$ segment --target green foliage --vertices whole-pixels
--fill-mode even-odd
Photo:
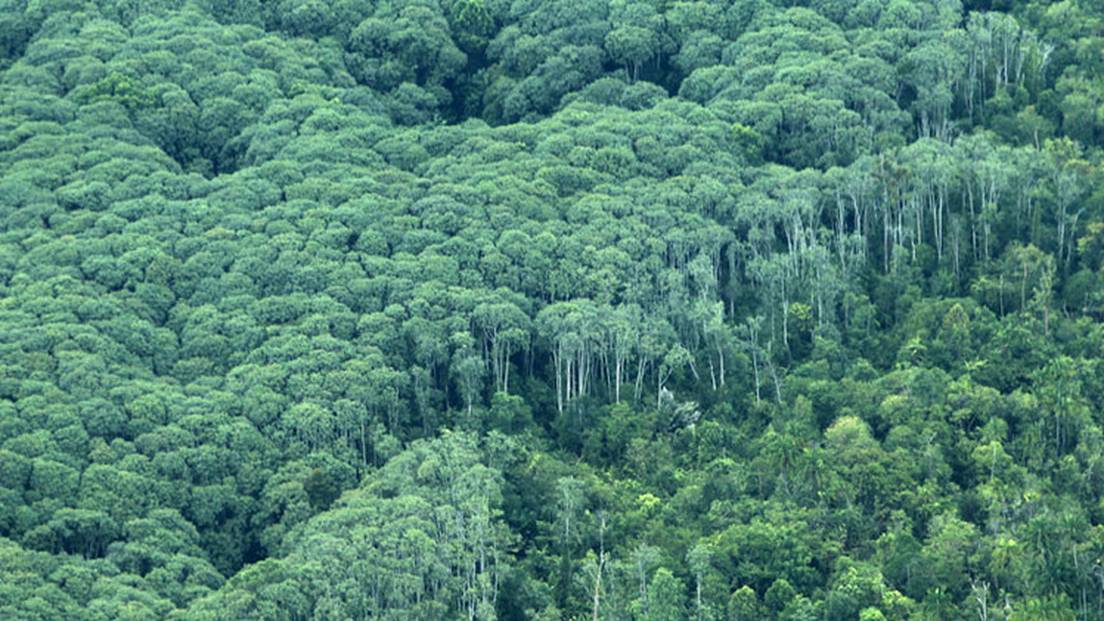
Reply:
[[[1101,8],[1086,2],[859,2],[542,0],[0,1],[0,619],[533,619],[656,620],[1101,619],[1104,546],[1104,329],[1103,69]]]

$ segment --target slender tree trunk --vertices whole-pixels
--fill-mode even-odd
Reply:
[[[620,394],[622,371],[623,362],[619,355],[615,362],[615,374],[614,385],[615,403],[620,403]]]

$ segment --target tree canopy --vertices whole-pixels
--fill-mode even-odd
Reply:
[[[55,620],[561,619],[648,620],[1104,619],[1104,35],[1104,12],[1094,2],[875,0],[391,0],[0,1],[0,619]]]

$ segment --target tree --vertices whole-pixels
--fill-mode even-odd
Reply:
[[[695,618],[699,621],[713,617],[713,612],[710,605],[705,601],[703,593],[705,578],[712,568],[711,562],[713,551],[709,545],[704,543],[698,543],[688,553],[687,560],[694,577],[694,598]]]
[[[528,341],[529,325],[529,318],[513,304],[505,303],[486,303],[475,307],[472,318],[484,336],[484,352],[489,353],[496,391],[509,392],[510,357],[514,349],[525,345]]]
[[[469,416],[472,414],[473,404],[480,396],[482,392],[485,367],[483,363],[471,350],[471,339],[466,333],[454,337],[460,344],[453,356],[453,360],[450,370],[450,375],[454,378],[459,392],[466,405]]]
[[[648,606],[645,618],[651,621],[673,621],[686,618],[686,610],[684,602],[685,586],[667,569],[661,566],[655,573],[649,586],[648,595]]]
[[[641,66],[657,54],[658,41],[655,33],[648,29],[635,26],[623,26],[609,32],[605,39],[605,48],[612,58],[623,65],[630,81],[636,81],[639,77]]]

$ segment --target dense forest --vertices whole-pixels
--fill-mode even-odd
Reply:
[[[1104,7],[1086,0],[0,0],[0,620],[9,621],[589,620],[593,621],[1104,620]]]

